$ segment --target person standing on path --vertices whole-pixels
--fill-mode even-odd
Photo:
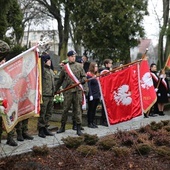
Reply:
[[[41,56],[42,60],[42,99],[43,103],[40,106],[40,116],[38,119],[38,136],[44,138],[47,136],[51,136],[55,135],[53,133],[49,131],[48,126],[49,128],[49,121],[51,116],[53,112],[54,96],[55,89],[54,80],[54,75],[55,75],[52,69],[51,68],[51,64],[52,64],[50,56],[48,54],[44,54]]]
[[[63,111],[61,121],[61,126],[57,133],[61,133],[65,132],[65,127],[67,120],[68,115],[67,115],[71,105],[73,105],[75,118],[76,119],[77,129],[77,135],[79,135],[80,136],[84,134],[81,131],[82,118],[82,107],[85,107],[86,103],[85,97],[85,93],[87,93],[87,84],[85,83],[86,79],[85,71],[84,70],[81,64],[76,62],[76,52],[73,50],[72,50],[67,53],[68,61],[68,63],[64,65],[64,66],[61,71],[59,77],[59,79],[56,85],[56,90],[57,92],[64,81],[65,85],[65,89],[66,88],[76,83],[82,83],[75,87],[68,90],[64,92],[64,96]],[[83,109],[87,109],[85,108],[83,108]],[[82,85],[83,83],[83,87]]]
[[[98,73],[98,66],[96,62],[91,62],[89,67],[89,71],[87,73],[87,79],[90,79],[88,82],[89,91],[88,96],[88,110],[87,114],[88,126],[90,128],[98,128],[98,127],[94,122],[96,111],[96,109],[99,103],[100,99],[100,91],[98,81],[96,77]],[[95,78],[93,79],[90,78]]]
[[[106,73],[109,73],[112,69],[112,62],[114,62],[110,59],[106,59],[103,61],[104,67],[101,71],[100,69],[100,73],[101,77],[103,73],[103,77]],[[101,125],[106,126],[108,126],[106,118],[106,116],[103,104],[102,102],[102,111],[101,122],[102,120]]]

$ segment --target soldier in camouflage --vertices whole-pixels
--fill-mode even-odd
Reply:
[[[67,115],[70,108],[73,103],[74,112],[76,119],[77,129],[77,133],[80,137],[83,133],[81,132],[82,116],[82,94],[83,92],[78,85],[76,87],[64,92],[64,97],[63,112],[61,120],[61,126],[57,133],[60,133],[65,132],[65,127],[67,120],[68,115]],[[84,91],[86,91],[86,94],[88,89],[87,84],[85,84],[86,78],[86,76],[82,66],[80,63],[75,62],[76,58],[76,52],[74,51],[69,51],[67,54],[68,59],[68,63],[71,70],[75,77],[83,84],[84,84]],[[65,83],[65,87],[68,87],[76,83],[74,81],[68,74],[65,67],[63,67],[60,73],[58,83],[57,81],[56,87],[56,91],[59,89],[63,82]]]
[[[0,65],[4,64],[6,61],[6,56],[8,53],[10,49],[9,45],[5,42],[1,40],[0,41]],[[13,138],[14,134],[14,130],[13,130],[7,134],[7,144],[11,146],[17,146],[17,144],[14,140]],[[0,115],[0,144],[1,142],[1,137],[3,130],[2,126],[3,126],[2,118]]]
[[[52,64],[50,56],[48,54],[44,54],[41,56],[42,60],[42,80],[42,98],[43,102],[41,105],[40,113],[40,117],[38,119],[38,129],[39,131],[38,136],[44,138],[47,136],[53,136],[54,134],[50,132],[48,128],[49,126],[49,120],[53,112],[53,108],[54,92],[55,91],[54,88],[55,88],[54,83],[54,75],[55,75],[52,69],[51,68],[51,64]]]

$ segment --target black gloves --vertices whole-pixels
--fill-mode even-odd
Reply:
[[[86,81],[84,79],[81,81],[80,82],[82,85],[86,83]]]

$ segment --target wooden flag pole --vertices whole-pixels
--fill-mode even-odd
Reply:
[[[167,65],[170,55],[169,55],[166,61],[164,68],[163,67],[162,71],[165,71]],[[156,88],[158,88],[160,84],[161,79],[159,78],[158,83]],[[159,77],[160,76],[161,73],[159,73]]]
[[[133,62],[127,64],[117,67],[110,71],[106,73],[104,73],[95,77],[85,80],[85,83],[93,79],[96,79],[98,77],[107,75],[111,72],[115,72],[117,70],[121,69],[125,67],[127,67],[134,64],[142,61],[142,59],[138,59],[140,60],[137,60]],[[78,86],[78,85],[82,83],[80,82],[78,83],[72,84],[72,85],[68,87],[57,92],[55,93],[58,94],[59,94],[63,92],[71,89]],[[146,51],[145,54],[146,56]]]

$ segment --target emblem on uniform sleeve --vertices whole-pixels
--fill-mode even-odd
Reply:
[[[123,104],[121,105],[126,105],[126,106],[131,104],[132,100],[131,95],[131,93],[129,89],[129,85],[124,85],[120,86],[117,90],[113,92],[113,98],[115,101],[117,105]]]

